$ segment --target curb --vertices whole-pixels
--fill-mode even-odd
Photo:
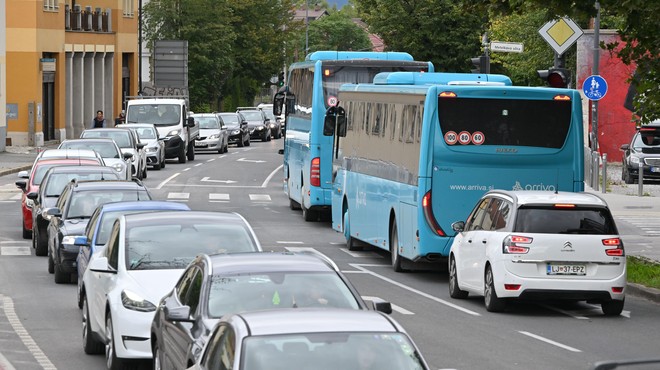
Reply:
[[[30,170],[32,166],[30,165],[26,165],[24,166],[0,170],[0,176],[3,176],[15,173],[17,173],[24,170],[28,171]]]
[[[657,303],[660,303],[660,289],[652,288],[644,286],[639,284],[633,283],[627,283],[626,288],[626,294],[629,294],[633,296],[640,297],[644,298]]]

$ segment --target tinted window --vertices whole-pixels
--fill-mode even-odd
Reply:
[[[488,209],[488,204],[491,199],[482,199],[478,204],[469,216],[464,231],[481,230],[481,221]]]
[[[634,137],[632,146],[636,149],[644,152],[653,153],[657,153],[660,148],[660,129],[656,130],[652,129],[648,129],[638,132]]]
[[[523,207],[519,208],[515,222],[515,227],[514,232],[537,233],[566,234],[600,234],[609,235],[618,234],[616,227],[609,210],[602,208],[565,208],[543,207],[534,206],[536,207]]]
[[[443,135],[450,131],[458,133],[465,131],[472,133],[480,131],[485,139],[482,145],[501,145],[555,148],[561,148],[564,144],[571,122],[571,101],[513,99],[438,98],[438,115]]]
[[[120,154],[117,149],[117,147],[114,143],[110,142],[90,141],[76,141],[74,142],[63,142],[59,148],[64,149],[84,149],[93,150],[97,152],[104,158],[120,158]]]
[[[238,125],[238,115],[236,114],[223,114],[221,115],[222,119],[227,126],[233,126]]]
[[[219,127],[217,119],[212,117],[194,117],[195,121],[199,123],[199,128],[202,129],[216,129]]]
[[[79,181],[106,180],[119,180],[117,173],[110,172],[108,173],[54,173],[50,175],[46,184],[45,192],[45,196],[49,197],[54,196],[59,196],[62,192],[64,188],[71,180],[76,179]]]
[[[263,120],[263,116],[262,116],[261,112],[242,111],[241,114],[247,121],[259,121]]]
[[[145,190],[107,190],[89,191],[82,191],[74,192],[71,197],[70,207],[67,212],[66,218],[89,218],[97,206],[110,202],[127,201],[147,200],[150,199]]]

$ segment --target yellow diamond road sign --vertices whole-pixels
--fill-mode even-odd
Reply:
[[[565,17],[546,23],[539,31],[539,33],[553,49],[557,54],[561,55],[581,37],[583,33],[582,30],[572,19]]]

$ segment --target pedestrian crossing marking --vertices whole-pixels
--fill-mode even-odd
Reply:
[[[32,255],[31,254],[30,247],[28,246],[24,247],[6,246],[2,246],[4,247],[0,247],[0,255],[7,256]]]
[[[271,201],[270,195],[266,194],[249,194],[250,200],[255,201]]]
[[[229,201],[230,199],[230,194],[226,193],[209,193],[209,200],[214,201]]]
[[[22,193],[18,193],[8,199],[12,200],[21,200],[22,196]]]
[[[190,193],[175,193],[172,192],[168,193],[168,199],[189,199]]]

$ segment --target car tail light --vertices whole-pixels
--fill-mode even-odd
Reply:
[[[520,284],[505,284],[504,286],[505,290],[519,290],[521,286]]]
[[[320,157],[316,157],[311,160],[310,173],[310,184],[313,186],[320,186]]]
[[[624,289],[623,287],[612,287],[611,289],[613,293],[622,293]]]
[[[427,222],[429,226],[433,231],[436,234],[440,236],[444,236],[446,235],[442,229],[437,222],[433,214],[433,211],[431,197],[431,191],[428,191],[422,199],[422,208]]]
[[[606,254],[609,256],[624,256],[624,250],[622,242],[620,238],[610,238],[608,239],[603,239],[602,242],[604,246],[609,247],[615,247],[613,248],[609,248],[605,250]]]
[[[528,244],[532,243],[533,239],[525,236],[509,235],[504,239],[503,244],[503,254],[525,254],[529,252],[529,247],[521,246],[521,244]]]

